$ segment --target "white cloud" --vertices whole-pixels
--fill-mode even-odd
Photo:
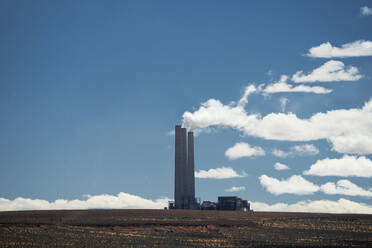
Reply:
[[[291,80],[297,83],[312,82],[323,82],[346,81],[356,81],[362,78],[362,76],[359,72],[357,68],[352,66],[345,67],[344,63],[340,61],[330,60],[325,63],[321,66],[313,70],[310,74],[306,75],[301,70],[296,72],[292,77]]]
[[[366,16],[371,15],[372,15],[372,8],[370,8],[366,6],[360,8],[361,10],[361,14]]]
[[[300,156],[315,155],[319,153],[319,151],[314,145],[310,144],[305,144],[301,145],[296,145],[291,147],[290,150],[291,151],[286,152],[279,149],[274,149],[272,150],[272,154],[277,157],[284,158],[285,158],[289,156]]]
[[[244,157],[259,156],[264,156],[265,154],[264,150],[261,147],[257,146],[251,147],[248,143],[242,142],[238,143],[237,143],[232,147],[228,148],[225,153],[225,157],[226,156],[231,160],[232,160]]]
[[[263,91],[264,94],[285,93],[284,92],[290,93],[299,92],[308,93],[323,94],[327,94],[333,92],[331,91],[333,90],[318,86],[314,86],[314,87],[302,85],[294,86],[287,83],[288,76],[282,75],[280,81],[276,82],[277,83],[267,85]]]
[[[257,92],[257,90],[255,86],[254,85],[250,85],[246,87],[243,95],[241,99],[239,100],[238,105],[244,107],[248,102],[248,96],[252,94],[253,93]]]
[[[366,130],[366,133],[364,134],[357,132],[351,137],[351,135],[346,135],[334,136],[329,138],[333,146],[331,149],[340,153],[359,154],[357,155],[370,154],[372,153],[372,138],[370,135],[370,131],[372,130]]]
[[[162,209],[168,205],[168,198],[160,198],[154,201],[137,196],[125,193],[120,193],[116,196],[103,194],[105,195],[88,196],[88,199],[84,200],[67,200],[59,199],[53,202],[37,199],[32,199],[19,197],[13,200],[2,198],[0,198],[0,211],[36,210],[76,209],[95,209],[99,208],[110,209],[125,209],[132,208],[141,209],[139,208],[147,209],[151,208],[156,209]],[[271,205],[261,202],[251,202],[251,207],[256,211],[272,211],[295,212],[311,212],[334,213],[351,213],[372,214],[372,206],[361,203],[351,201],[341,198],[337,201],[322,200],[318,201],[301,201],[294,204],[278,203]]]
[[[287,165],[277,162],[274,164],[274,169],[277,170],[288,170],[290,169]]]
[[[206,170],[200,170],[195,172],[195,176],[196,178],[211,179],[221,179],[236,178],[240,178],[248,176],[246,175],[248,174],[244,171],[240,174],[230,167],[223,167],[219,168]]]
[[[276,195],[285,194],[292,194],[303,195],[312,194],[319,190],[319,186],[316,185],[308,181],[299,175],[294,175],[287,179],[283,180],[279,180],[275,178],[270,177],[266,175],[261,175],[259,178],[261,185],[269,192]]]
[[[321,191],[322,191],[326,194],[338,194],[354,196],[364,196],[371,197],[372,195],[372,190],[366,190],[356,185],[350,181],[345,179],[343,180],[339,180],[336,184],[331,182],[321,185]]]
[[[278,203],[270,205],[262,202],[251,202],[251,206],[253,210],[258,211],[270,211],[293,212],[304,212],[327,213],[353,213],[368,214],[372,214],[372,205],[369,205],[352,201],[342,198],[337,201],[323,200],[310,201],[310,200],[305,201],[301,201],[293,204],[282,203]]]
[[[372,56],[372,42],[370,41],[358,40],[353,42],[344,44],[340,47],[335,47],[329,42],[323,43],[319,46],[310,48],[308,53],[307,56],[321,58],[348,57],[371,56]]]
[[[312,194],[316,192],[321,191],[326,194],[332,195],[337,194],[347,195],[352,196],[361,196],[372,197],[372,189],[366,190],[360,187],[348,180],[343,179],[338,181],[337,183],[329,182],[319,186],[309,181],[298,175],[294,175],[286,179],[279,180],[275,178],[270,177],[266,175],[259,176],[260,184],[269,192],[276,195],[287,194],[294,194],[301,195]],[[284,169],[288,168],[287,166],[279,163],[276,163],[274,167],[276,170],[282,170],[278,168],[282,168]]]
[[[304,144],[302,145],[296,145],[291,147],[291,153],[297,155],[315,155],[319,153],[319,150],[312,144]]]
[[[287,158],[285,157],[289,156],[289,153],[281,150],[279,149],[273,149],[272,152],[273,155],[277,157],[283,158]]]
[[[225,189],[226,192],[234,192],[245,191],[245,187],[244,186],[240,186],[236,187],[238,186],[234,186],[228,189]]]
[[[327,139],[332,145],[332,149],[338,152],[363,155],[364,154],[372,154],[372,98],[361,108],[332,110],[324,113],[317,113],[306,119],[298,118],[294,113],[271,113],[263,117],[259,114],[248,114],[243,107],[234,104],[226,105],[222,104],[219,100],[211,99],[206,102],[202,103],[199,109],[193,112],[185,112],[183,115],[183,125],[194,130],[201,130],[212,126],[235,129],[246,135],[272,140],[293,141],[307,141],[323,139]]]
[[[162,209],[168,205],[168,198],[160,198],[154,201],[130,194],[121,192],[116,195],[110,195],[106,194],[91,196],[88,195],[86,200],[69,200],[59,199],[53,202],[37,199],[32,199],[19,197],[13,200],[9,200],[4,198],[0,198],[0,211],[27,210],[45,210],[68,209],[138,209],[142,208],[149,209]]]
[[[282,113],[283,112],[285,112],[286,106],[289,101],[289,99],[284,97],[282,97],[279,99],[281,106]]]
[[[327,158],[319,160],[311,166],[309,170],[302,172],[306,175],[325,176],[336,176],[349,177],[353,176],[360,177],[372,177],[372,161],[367,158],[363,156],[360,157],[344,155],[341,159],[331,159]]]

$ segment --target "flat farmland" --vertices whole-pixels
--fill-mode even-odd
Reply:
[[[372,215],[344,214],[285,213],[273,212],[243,212],[221,211],[171,210],[43,210],[39,211],[22,211],[0,212],[0,247],[372,247]]]

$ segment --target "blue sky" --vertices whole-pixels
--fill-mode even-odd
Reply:
[[[372,136],[371,111],[363,107],[372,97],[372,67],[371,44],[372,4],[367,1],[280,1],[22,1],[0,1],[0,170],[0,210],[46,208],[58,199],[79,199],[84,204],[95,197],[112,196],[119,204],[102,207],[141,207],[145,206],[160,207],[173,195],[174,137],[168,134],[178,123],[200,132],[195,141],[195,166],[197,172],[226,167],[246,176],[221,179],[196,178],[196,195],[203,200],[216,200],[217,196],[235,194],[256,203],[256,209],[264,209],[277,203],[294,204],[302,201],[321,203],[325,201],[355,203],[358,207],[343,210],[351,212],[372,212],[371,176],[345,175],[322,176],[303,173],[319,161],[334,159],[336,173],[352,167],[368,175],[372,167],[370,141]],[[226,109],[235,108],[250,84],[255,90],[249,96],[239,115],[230,115]],[[299,92],[274,92],[269,90],[269,85],[281,88],[301,86],[312,92],[316,86],[319,93]],[[217,101],[225,108],[214,113],[211,105],[204,114],[199,111],[202,104],[211,99]],[[230,159],[224,153],[238,143],[244,143],[240,158]],[[284,188],[306,188],[305,192],[273,192],[272,188]],[[324,120],[309,124],[306,120],[319,113],[326,115]],[[279,119],[268,124],[261,121],[271,113]],[[342,179],[336,194],[330,194],[330,183],[335,184]],[[289,170],[276,170],[272,167],[278,162],[289,166]],[[257,117],[254,125],[239,118],[253,115]],[[290,132],[284,130],[286,126],[301,126],[302,122],[306,127]],[[287,152],[287,157],[278,157],[271,152],[275,149]],[[264,155],[252,156],[252,147],[263,151]],[[232,187],[245,187],[240,192],[225,192]],[[78,205],[82,208],[102,205]],[[319,47],[329,41],[327,49]],[[289,181],[294,174],[298,181]],[[327,111],[341,111],[327,115]],[[345,163],[344,156],[352,157]],[[286,118],[295,115],[297,120]],[[66,203],[67,208],[77,207]]]

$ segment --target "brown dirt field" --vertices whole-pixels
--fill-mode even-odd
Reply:
[[[203,211],[185,210],[59,210],[55,211],[22,211],[0,212],[0,247],[372,247],[372,215],[294,213],[260,212]]]

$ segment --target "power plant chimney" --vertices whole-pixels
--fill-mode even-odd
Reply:
[[[187,162],[188,180],[187,188],[188,190],[188,199],[190,207],[191,208],[193,208],[195,203],[195,182],[194,163],[194,139],[193,132],[188,132],[188,148],[187,152],[188,156]]]
[[[193,132],[188,132],[186,142],[186,128],[182,128],[179,124],[175,128],[175,193],[174,191],[175,207],[177,209],[196,209],[195,190],[194,163],[194,143]]]

